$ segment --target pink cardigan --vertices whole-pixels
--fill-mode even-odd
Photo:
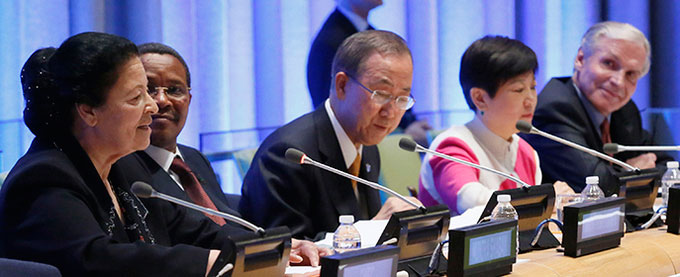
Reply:
[[[429,148],[463,160],[495,169],[516,176],[530,185],[540,184],[542,178],[537,154],[531,146],[517,135],[513,135],[512,142],[508,142],[491,132],[479,119],[475,118],[463,126],[454,126],[436,137]],[[501,176],[427,154],[424,159],[420,173],[418,198],[424,205],[429,206],[443,203],[448,205],[452,215],[458,215],[475,206],[486,205],[493,191],[516,188],[520,186],[513,181]]]

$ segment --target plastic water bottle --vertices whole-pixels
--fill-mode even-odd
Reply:
[[[680,171],[678,168],[679,164],[678,161],[670,161],[666,163],[667,169],[663,176],[661,180],[662,184],[661,189],[662,187],[663,206],[668,206],[668,200],[669,188],[676,184],[680,183]]]
[[[340,224],[334,234],[333,241],[333,248],[337,253],[341,253],[358,249],[361,247],[361,237],[359,231],[353,226],[354,220],[353,215],[340,215],[339,220]]]
[[[498,194],[497,197],[497,203],[498,203],[492,212],[491,216],[491,220],[513,219],[518,220],[518,215],[514,207],[510,204],[511,196],[507,194]]]
[[[511,202],[511,196],[507,194],[498,194],[497,197],[497,204],[493,210],[491,216],[491,220],[502,220],[506,219],[513,220],[511,219],[518,220],[518,214],[515,208],[511,205],[510,200]],[[517,231],[516,236],[517,239],[516,243],[516,247],[517,247],[516,251],[518,254],[519,248],[519,234]]]
[[[594,201],[605,197],[604,193],[600,187],[599,186],[599,177],[597,176],[590,176],[586,177],[586,187],[582,190],[581,195],[585,202],[586,201]]]

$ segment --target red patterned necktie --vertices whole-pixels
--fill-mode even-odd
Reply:
[[[603,122],[602,122],[600,126],[601,134],[601,139],[603,143],[604,144],[611,143],[610,126],[609,120],[606,117]],[[609,156],[613,156],[613,154],[609,154]]]
[[[601,137],[603,144],[610,143],[611,143],[610,128],[610,124],[607,118],[606,117],[602,123],[601,123],[600,127],[601,133]]]
[[[211,200],[201,185],[195,174],[191,170],[185,162],[178,156],[176,156],[171,164],[170,169],[178,175],[181,183],[185,191],[191,200],[196,204],[210,209],[217,210],[216,206]],[[220,226],[226,223],[225,219],[214,215],[204,214]]]

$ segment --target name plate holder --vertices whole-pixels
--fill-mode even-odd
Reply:
[[[507,274],[511,272],[517,256],[518,230],[518,220],[503,220],[501,221],[490,221],[449,231],[450,240],[449,245],[448,276],[498,276]]]
[[[680,234],[680,185],[677,184],[670,188],[669,189],[669,193],[667,210],[666,219],[666,223],[668,227],[667,232],[675,234]]]
[[[257,233],[251,233],[234,235],[231,239],[234,241],[236,248],[236,256],[231,276],[283,276],[288,262],[291,249],[291,234],[288,228],[284,226],[266,229],[264,235]]]
[[[625,214],[625,198],[621,197],[610,197],[600,199],[593,201],[574,204],[564,207],[563,239],[562,244],[564,248],[564,252],[566,256],[577,257],[612,248],[619,247],[621,238],[624,236]]]
[[[437,247],[439,243],[445,239],[449,227],[450,213],[446,205],[428,206],[425,212],[417,209],[394,213],[389,220],[378,241],[377,244],[381,245],[386,242],[391,245],[395,245],[399,247],[399,258],[398,271],[405,271],[414,276],[427,271],[430,259],[432,254]]]
[[[320,262],[321,268],[320,277],[327,277],[336,276],[340,277],[361,276],[395,276],[397,271],[397,266],[399,254],[399,247],[388,245],[383,245],[337,254],[330,256],[322,257]]]

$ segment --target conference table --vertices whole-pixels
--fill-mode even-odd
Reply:
[[[600,276],[667,276],[680,273],[680,236],[666,232],[667,228],[663,227],[649,229],[625,234],[619,247],[610,249],[576,258],[569,257],[553,248],[530,252],[518,255],[517,263],[513,266],[512,276],[591,276],[596,274]]]

